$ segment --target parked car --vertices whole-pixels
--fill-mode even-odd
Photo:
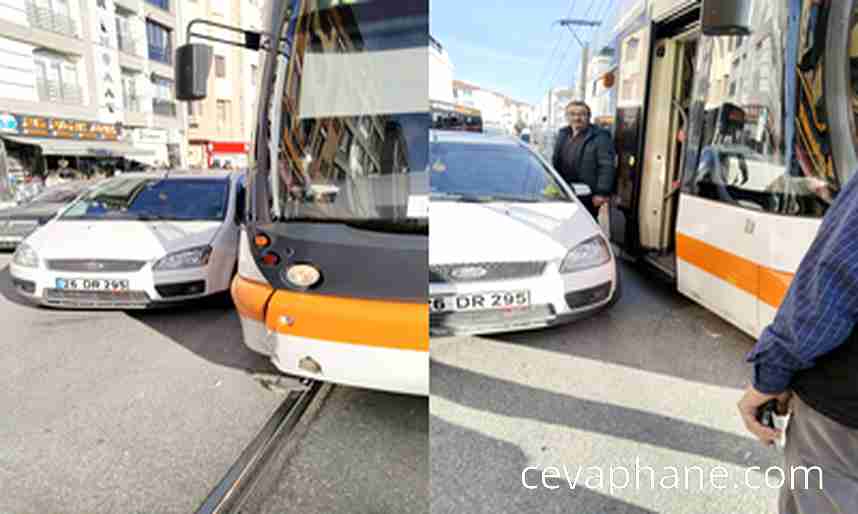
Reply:
[[[429,280],[430,332],[434,335],[481,334],[538,328],[574,320],[591,314],[614,303],[619,296],[620,284],[613,250],[594,219],[577,199],[574,191],[543,158],[518,139],[477,134],[432,132],[429,138],[430,208]],[[590,194],[587,185],[574,185],[579,194]]]
[[[243,218],[244,176],[241,172],[129,174],[105,180],[73,202],[61,214],[25,240],[16,250],[9,268],[18,293],[42,305],[77,308],[144,308],[197,298],[227,291],[236,266],[239,230]]]
[[[46,223],[84,191],[91,184],[81,181],[68,183],[45,189],[26,202],[4,209],[0,210],[0,249],[14,249],[17,245],[38,228]]]

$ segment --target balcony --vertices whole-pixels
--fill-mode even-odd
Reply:
[[[153,98],[153,110],[154,114],[162,116],[172,117],[176,117],[177,115],[176,103],[174,101],[155,98]]]
[[[118,39],[118,46],[120,51],[131,55],[139,57],[137,42],[132,38],[130,34],[117,33]]]
[[[33,1],[27,1],[26,8],[28,20],[31,27],[75,37],[77,36],[77,27],[74,19],[70,16],[56,12],[49,8],[36,5]]]
[[[64,83],[54,80],[36,79],[37,90],[40,101],[68,104],[79,105],[83,103],[82,92],[81,88],[78,84]]]

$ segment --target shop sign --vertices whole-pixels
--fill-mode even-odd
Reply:
[[[117,124],[111,124],[77,120],[6,113],[0,113],[0,132],[16,135],[64,139],[89,140],[99,140],[114,141],[119,139],[120,129]]]

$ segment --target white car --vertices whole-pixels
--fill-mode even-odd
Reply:
[[[429,165],[430,185],[429,303],[430,307],[430,333],[434,336],[493,333],[538,328],[581,318],[613,304],[619,298],[620,286],[614,253],[597,223],[577,199],[574,192],[548,163],[524,143],[510,138],[439,131],[430,133]],[[590,194],[587,185],[574,185],[579,194]]]
[[[244,175],[240,172],[217,172],[193,173],[170,172],[166,173],[127,174],[107,180],[84,194],[18,246],[10,265],[14,285],[18,293],[42,305],[75,308],[147,308],[228,291],[236,266],[239,231],[244,209]]]

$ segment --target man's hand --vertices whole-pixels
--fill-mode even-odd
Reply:
[[[608,197],[604,196],[596,195],[593,198],[593,205],[598,208],[599,207],[604,204],[608,202]]]
[[[752,386],[748,386],[746,392],[738,403],[738,408],[746,428],[762,442],[769,445],[779,438],[781,431],[767,427],[759,423],[756,418],[756,414],[759,407],[772,399],[778,399],[779,410],[784,409],[791,395],[790,391],[778,394],[766,394],[758,391]]]

